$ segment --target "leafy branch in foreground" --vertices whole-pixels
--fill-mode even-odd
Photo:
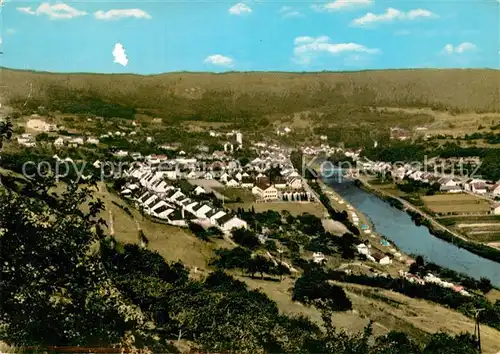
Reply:
[[[10,140],[12,136],[13,132],[13,126],[11,121],[9,117],[2,121],[0,121],[0,148],[2,148],[4,139]]]
[[[27,197],[7,189],[0,190],[0,278],[2,305],[0,315],[0,320],[6,327],[0,335],[2,340],[20,345],[39,345],[48,344],[67,345],[111,343],[121,343],[128,333],[141,327],[143,320],[141,312],[127,301],[107,279],[98,257],[90,248],[103,237],[103,220],[98,217],[103,207],[102,202],[91,199],[91,190],[71,184],[59,197],[56,204],[49,205],[43,197]]]

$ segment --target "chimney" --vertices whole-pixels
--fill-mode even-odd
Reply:
[[[183,220],[185,217],[185,215],[184,208],[185,210],[184,205],[181,209],[181,216]]]

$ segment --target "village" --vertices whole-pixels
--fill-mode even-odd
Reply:
[[[221,148],[212,152],[202,144],[196,146],[196,152],[183,150],[176,144],[158,143],[158,153],[144,155],[136,151],[123,149],[111,149],[112,155],[118,160],[131,160],[131,167],[111,177],[125,181],[117,192],[126,201],[153,221],[184,228],[194,223],[206,229],[214,227],[220,229],[228,238],[235,229],[247,229],[253,227],[239,217],[235,206],[250,208],[260,205],[271,210],[278,206],[280,211],[295,208],[307,210],[306,205],[319,204],[319,198],[293,164],[289,155],[297,148],[284,147],[281,143],[265,141],[245,141],[243,133],[237,130],[221,131],[212,129],[207,132],[208,137],[219,139]],[[437,173],[426,172],[410,164],[397,166],[381,161],[373,161],[361,156],[361,149],[347,149],[327,144],[327,136],[321,134],[318,145],[308,144],[298,147],[302,154],[309,158],[320,157],[327,160],[330,155],[344,156],[353,163],[344,174],[354,178],[385,175],[390,176],[392,183],[402,183],[409,180],[439,187],[436,195],[422,198],[441,198],[448,195],[463,195],[481,199],[480,205],[475,201],[470,214],[493,215],[500,214],[500,209],[493,200],[500,194],[500,185],[491,184],[484,180],[442,176]],[[389,267],[385,271],[381,268],[373,274],[382,276],[395,272],[412,282],[422,283],[431,282],[466,294],[466,290],[429,274],[425,277],[419,278],[402,270],[414,261],[385,239],[376,234],[366,217],[357,211],[339,196],[328,189],[323,190],[339,210],[345,210],[354,226],[359,229],[365,240],[355,246],[357,255],[380,267]],[[68,136],[60,135],[52,138],[51,145],[63,156],[65,149],[86,146],[91,149],[110,139],[140,139],[151,145],[156,143],[153,136],[138,136],[136,123],[132,122],[131,130],[127,131],[119,130],[95,136],[89,134]],[[24,133],[17,137],[18,145],[31,148],[43,142],[37,137],[41,134],[53,134],[58,130],[55,125],[46,123],[38,117],[32,117],[27,124],[35,134]],[[313,252],[310,259],[316,263],[325,263],[328,257],[320,252]],[[252,157],[247,159],[244,164],[235,156],[243,150],[252,152]],[[292,129],[285,127],[276,129],[276,136],[285,136],[291,133]],[[96,160],[91,163],[96,170],[103,168],[107,161]],[[398,140],[406,140],[406,134],[394,128]],[[468,202],[463,197],[455,202],[463,206]],[[324,211],[318,215],[324,219],[329,219]],[[438,165],[440,159],[434,159],[430,162]],[[73,162],[72,158],[66,157],[62,161]],[[448,207],[454,203],[448,200],[444,202]],[[52,157],[61,161],[57,154]],[[351,272],[350,266],[344,271]],[[261,235],[262,243],[266,236]]]

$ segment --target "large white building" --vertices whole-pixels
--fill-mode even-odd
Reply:
[[[243,134],[241,132],[237,132],[236,135],[236,141],[241,147],[243,144]]]
[[[228,232],[232,230],[232,229],[243,228],[248,228],[246,221],[242,220],[235,216],[230,214],[226,214],[218,219],[217,222],[222,230]]]
[[[268,185],[260,184],[258,185],[253,187],[252,189],[252,193],[257,196],[260,200],[265,201],[278,200],[278,191],[274,186]]]

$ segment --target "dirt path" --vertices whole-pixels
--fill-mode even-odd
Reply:
[[[110,235],[113,236],[114,236],[115,233],[114,228],[114,222],[112,210],[109,207],[109,225]]]
[[[330,219],[323,218],[322,220],[322,224],[326,231],[336,235],[342,235],[350,231],[341,223],[337,221]]]
[[[457,226],[458,228],[475,227],[486,227],[493,226],[500,227],[500,223],[476,223],[474,224],[458,224]]]
[[[500,249],[500,242],[490,242],[492,243],[487,243],[488,246],[495,248]],[[500,353],[496,353],[499,354],[500,354]]]

